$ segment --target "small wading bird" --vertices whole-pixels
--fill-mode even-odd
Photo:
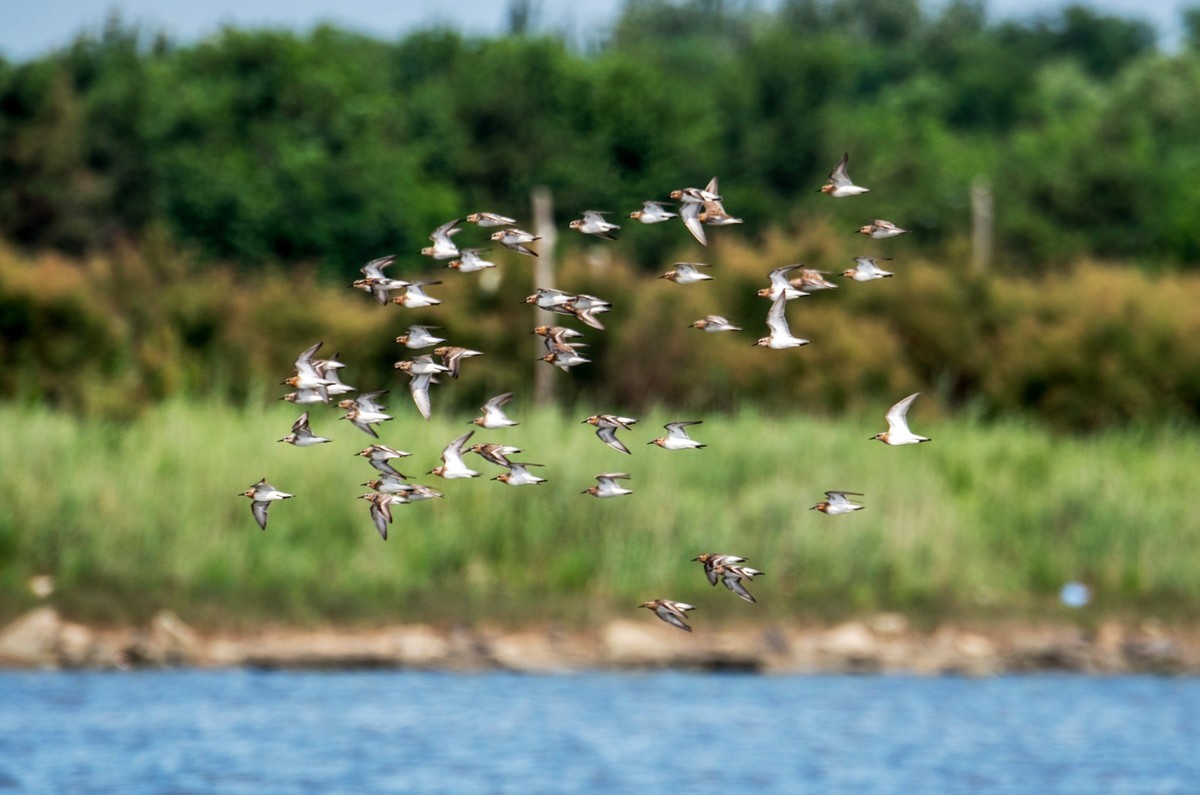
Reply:
[[[785,310],[787,299],[785,295],[780,294],[774,301],[767,317],[767,323],[770,334],[766,337],[760,338],[754,345],[774,349],[784,349],[798,347],[809,344],[809,340],[795,337],[791,332],[786,319]]]
[[[459,256],[460,251],[450,238],[461,230],[457,227],[465,219],[459,218],[438,226],[431,234],[430,239],[435,245],[421,249],[421,254],[440,260],[452,259]]]
[[[768,298],[773,301],[782,294],[786,300],[792,300],[809,294],[794,287],[788,280],[788,274],[792,271],[802,267],[799,263],[773,269],[768,275],[770,283],[769,287],[758,290],[756,294],[760,297]]]
[[[686,427],[703,423],[701,421],[679,421],[666,424],[664,428],[669,432],[667,436],[657,438],[648,443],[655,445],[667,450],[694,449],[702,448],[707,446],[690,438],[687,432]]]
[[[483,248],[467,248],[461,250],[461,258],[452,260],[446,266],[462,273],[469,273],[496,267],[495,263],[482,258],[480,254],[488,250]]]
[[[483,355],[482,352],[461,347],[447,346],[443,346],[435,349],[433,353],[442,358],[443,363],[448,370],[451,377],[457,379],[459,376],[461,359]]]
[[[707,315],[706,317],[693,322],[689,327],[700,329],[708,333],[731,331],[740,331],[741,327],[736,326],[722,316],[716,315]]]
[[[481,408],[483,415],[472,420],[471,423],[488,430],[517,426],[519,423],[508,418],[502,407],[513,398],[513,393],[509,392],[490,398]]]
[[[621,429],[629,429],[639,421],[632,418],[603,414],[590,416],[581,423],[596,426],[596,435],[607,445],[620,452],[631,454],[631,452],[624,443],[616,437],[616,430]]]
[[[719,578],[714,569],[718,566],[733,565],[747,562],[746,558],[741,557],[734,555],[714,553],[703,553],[692,559],[695,562],[699,562],[703,565],[706,576],[712,586],[716,585]]]
[[[632,490],[619,486],[616,481],[620,479],[629,479],[630,475],[623,473],[605,473],[594,476],[599,484],[586,489],[580,494],[589,494],[598,498],[608,498],[632,494]]]
[[[388,537],[388,525],[394,520],[390,509],[392,505],[404,504],[407,500],[401,494],[391,494],[380,492],[374,492],[368,494],[360,495],[359,499],[366,500],[370,505],[370,515],[379,534],[385,542]]]
[[[516,220],[505,216],[487,212],[479,212],[467,215],[465,219],[468,223],[473,223],[482,228],[505,226],[511,226],[516,224]]]
[[[290,433],[277,441],[288,443],[298,447],[305,447],[332,441],[331,439],[315,436],[312,432],[309,425],[309,415],[306,410],[293,424]]]
[[[642,209],[631,212],[629,216],[632,219],[637,220],[644,224],[650,224],[659,223],[677,217],[677,213],[666,210],[663,202],[655,201],[644,201]]]
[[[367,263],[361,270],[365,278],[354,281],[351,286],[365,291],[371,294],[380,305],[387,305],[390,291],[402,288],[408,285],[407,281],[389,278],[383,274],[383,269],[393,264],[395,260],[394,254],[385,257],[374,259]]]
[[[542,239],[541,237],[522,230],[513,228],[514,229],[505,229],[495,232],[491,236],[491,240],[499,243],[509,249],[528,256],[537,257],[537,253],[524,244]]]
[[[673,626],[688,632],[692,632],[692,628],[685,622],[686,612],[695,609],[692,605],[667,599],[658,599],[643,603],[638,607],[650,609],[663,621]]]
[[[346,366],[339,359],[339,354],[335,354],[329,358],[321,360],[314,360],[313,364],[319,376],[329,381],[325,388],[327,395],[332,396],[346,394],[356,389],[341,382],[338,370]]]
[[[413,325],[408,327],[405,334],[396,337],[396,343],[404,345],[410,349],[418,349],[433,346],[446,340],[429,334],[430,330],[441,328],[436,326],[418,325]]]
[[[265,530],[268,518],[268,512],[271,502],[292,498],[294,495],[280,491],[266,482],[265,477],[240,495],[251,499],[252,513],[260,528]]]
[[[403,477],[401,473],[391,466],[387,461],[411,456],[411,453],[396,450],[381,444],[373,444],[354,454],[368,459],[371,466],[382,474]]]
[[[864,506],[851,501],[848,496],[865,496],[860,493],[844,491],[826,491],[825,495],[827,499],[811,506],[810,510],[814,509],[828,515],[838,515],[864,509]]]
[[[489,462],[501,467],[507,468],[511,466],[511,462],[507,457],[522,452],[522,449],[512,446],[495,443],[477,443],[467,450],[475,453]]]
[[[909,230],[899,227],[889,221],[876,219],[871,223],[858,228],[857,232],[875,239],[882,239],[894,237],[908,232]]]
[[[333,383],[319,373],[314,363],[313,356],[323,343],[319,342],[305,350],[295,361],[294,366],[296,374],[286,379],[280,383],[294,388],[299,391],[315,391],[326,403],[329,398],[327,387]]]
[[[535,485],[545,482],[545,479],[534,475],[528,471],[528,467],[533,466],[544,466],[541,464],[510,462],[508,466],[509,472],[497,476],[491,479],[502,482],[510,486]]]
[[[478,477],[480,473],[467,467],[462,457],[464,444],[475,432],[472,430],[455,439],[443,449],[441,456],[442,465],[436,467],[427,474],[434,474],[448,480],[453,479]]]
[[[569,224],[569,228],[591,235],[608,240],[616,240],[611,232],[620,228],[620,226],[607,221],[603,217],[606,213],[599,211],[589,210],[584,212],[582,219],[572,220]]]
[[[378,439],[378,435],[372,426],[394,418],[384,412],[384,407],[376,402],[376,398],[388,393],[386,389],[359,395],[356,399],[347,399],[339,402],[338,406],[348,412],[341,419],[348,420],[361,430],[371,436]]]
[[[685,285],[707,280],[713,280],[712,276],[699,272],[698,268],[710,268],[709,264],[694,262],[676,262],[673,269],[657,277],[668,280],[680,285]]]
[[[914,434],[910,431],[907,420],[907,413],[911,405],[920,393],[915,393],[903,399],[890,408],[885,416],[888,426],[888,431],[870,437],[891,446],[905,445],[931,441],[929,438]]]
[[[839,286],[822,277],[829,272],[804,268],[799,271],[799,276],[790,280],[788,283],[799,290],[811,292],[820,290],[835,289]]]
[[[837,198],[860,195],[869,191],[869,189],[854,185],[847,173],[848,153],[845,153],[829,176],[828,183],[820,188],[818,192],[824,193],[832,197]]]
[[[882,270],[876,266],[875,262],[889,260],[890,258],[857,257],[853,260],[857,263],[855,268],[845,270],[842,275],[858,282],[862,282],[884,278],[893,277],[893,273]]]
[[[730,591],[744,600],[753,603],[757,602],[755,597],[748,592],[742,583],[743,580],[748,580],[765,573],[758,570],[729,563],[727,564],[718,564],[713,567],[713,572]]]
[[[432,281],[412,282],[405,286],[403,294],[392,298],[392,303],[411,309],[421,308],[438,305],[441,301],[426,294],[423,289],[425,286],[440,285],[441,281],[433,280]]]

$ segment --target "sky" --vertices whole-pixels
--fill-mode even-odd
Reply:
[[[505,30],[509,0],[425,0],[187,0],[0,0],[0,57],[20,62],[67,44],[81,29],[97,30],[112,9],[118,9],[125,21],[142,23],[152,30],[163,30],[175,41],[186,42],[201,38],[228,24],[239,26],[279,26],[302,30],[320,22],[329,22],[383,38],[394,38],[415,28],[445,23],[470,33],[489,34]],[[620,9],[624,0],[533,0],[540,13],[540,27],[566,32],[575,40],[586,41],[602,33]],[[1086,4],[1107,12],[1146,19],[1157,25],[1167,46],[1172,46],[1180,10],[1200,4],[1200,0],[1085,0]],[[1020,18],[1046,12],[1067,4],[1068,0],[990,0],[987,7],[994,18]],[[762,0],[768,7],[772,0]]]

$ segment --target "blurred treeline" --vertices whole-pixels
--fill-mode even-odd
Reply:
[[[1036,280],[1000,278],[918,259],[895,265],[896,278],[862,284],[841,280],[842,287],[788,303],[790,327],[813,343],[797,351],[772,351],[750,347],[764,333],[767,302],[753,293],[764,284],[766,265],[787,262],[798,252],[837,263],[836,230],[822,225],[802,238],[774,234],[753,245],[733,242],[718,246],[716,281],[684,288],[637,272],[628,263],[569,259],[560,270],[561,283],[614,301],[605,332],[583,329],[593,363],[552,375],[561,400],[594,410],[641,409],[657,404],[696,410],[735,409],[751,401],[768,410],[832,413],[882,407],[911,391],[925,391],[929,408],[967,410],[979,416],[1034,414],[1061,428],[1091,429],[1114,423],[1156,423],[1200,417],[1200,274],[1158,274],[1086,263]],[[163,397],[193,395],[260,401],[281,396],[295,356],[316,339],[349,364],[342,378],[360,389],[392,389],[391,406],[411,414],[405,378],[391,364],[412,354],[392,341],[412,321],[438,324],[449,341],[487,353],[464,364],[462,378],[433,388],[434,411],[471,410],[492,394],[510,390],[528,398],[542,348],[533,336],[528,265],[507,259],[496,290],[487,290],[478,275],[447,272],[443,286],[431,288],[445,304],[419,311],[379,306],[361,291],[324,285],[311,271],[266,270],[251,278],[228,267],[192,266],[149,249],[74,262],[47,254],[33,261],[0,250],[0,330],[3,342],[0,394],[106,416],[126,416]],[[706,334],[688,325],[708,313],[721,313],[746,329],[740,333]]]
[[[39,400],[106,415],[180,392],[249,398],[286,375],[293,356],[317,338],[346,354],[351,384],[404,390],[388,368],[401,352],[391,339],[413,320],[446,326],[453,342],[489,351],[443,398],[466,404],[493,390],[524,389],[532,362],[529,261],[498,253],[502,283],[489,292],[478,278],[441,270],[443,306],[417,314],[377,306],[344,286],[368,258],[397,252],[396,275],[432,272],[436,264],[416,254],[433,226],[478,209],[506,213],[528,225],[531,188],[552,189],[561,225],[585,208],[620,212],[718,174],[727,208],[746,224],[713,231],[710,249],[699,249],[677,222],[648,228],[626,220],[620,241],[598,245],[562,228],[559,285],[614,300],[609,332],[587,335],[596,363],[559,378],[565,398],[724,408],[753,393],[771,405],[827,411],[920,388],[985,415],[1030,411],[1064,427],[1092,427],[1116,420],[1200,416],[1200,280],[1180,272],[1200,262],[1200,11],[1187,14],[1183,49],[1164,54],[1149,25],[1076,6],[1032,21],[989,22],[982,1],[925,6],[914,0],[785,0],[771,13],[723,0],[629,0],[611,29],[582,42],[526,28],[528,4],[514,4],[514,31],[491,39],[429,29],[389,42],[326,26],[307,33],[234,29],[183,46],[115,18],[102,30],[32,62],[0,64],[0,288],[0,397]],[[766,303],[752,294],[771,267],[797,261],[839,272],[857,254],[894,255],[897,278],[814,296],[789,306],[792,329],[815,344],[778,357],[747,346],[764,331]],[[970,185],[981,178],[995,196],[995,260],[989,273],[969,271]],[[686,289],[651,280],[676,258],[710,261],[719,281]],[[850,174],[873,193],[837,201],[814,193],[843,151],[851,152]],[[714,311],[746,327],[736,339],[684,329],[686,323]],[[871,218],[888,218],[914,233],[878,244],[850,233]]]

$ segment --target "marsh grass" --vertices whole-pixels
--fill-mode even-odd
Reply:
[[[445,498],[397,507],[388,542],[377,536],[360,495],[375,472],[354,453],[373,441],[323,406],[312,411],[313,430],[336,441],[306,450],[277,443],[299,411],[283,404],[237,409],[221,403],[167,402],[126,423],[88,421],[46,410],[0,406],[5,436],[0,468],[5,504],[0,516],[0,589],[5,620],[35,603],[25,584],[35,574],[54,574],[58,587],[49,602],[80,621],[137,622],[164,607],[207,627],[414,621],[514,624],[549,621],[577,624],[627,613],[638,602],[661,596],[689,601],[721,623],[756,618],[830,620],[882,610],[903,611],[915,620],[1117,616],[1186,619],[1200,596],[1200,510],[1189,496],[1200,440],[1195,428],[1124,429],[1086,437],[1052,436],[1031,424],[936,418],[916,403],[912,426],[935,439],[931,444],[893,449],[867,439],[884,428],[880,415],[850,414],[835,420],[745,412],[705,416],[692,435],[710,446],[698,451],[665,451],[647,444],[667,421],[697,417],[650,411],[633,430],[620,432],[634,454],[626,457],[602,444],[581,420],[603,406],[565,412],[512,403],[517,428],[476,432],[474,440],[497,440],[524,448],[517,460],[542,463],[545,485],[515,488],[488,479],[502,470],[477,459],[478,479],[445,482],[429,474],[446,442],[468,429],[468,414],[438,415],[425,424],[399,389],[389,402],[396,420],[381,427],[382,442],[415,454],[399,463],[401,471],[444,492]],[[754,608],[707,584],[692,557],[704,550],[740,554],[768,573],[751,587],[761,602]],[[263,477],[297,498],[272,505],[267,531],[259,531],[240,492]],[[828,488],[863,492],[867,510],[834,518],[809,509]],[[635,495],[602,501],[580,494],[601,471],[628,471]],[[1071,613],[1057,604],[1057,589],[1073,578],[1093,585],[1096,600],[1086,611]]]

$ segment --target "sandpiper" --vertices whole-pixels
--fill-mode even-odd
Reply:
[[[598,498],[608,498],[632,494],[632,490],[619,486],[616,481],[620,479],[629,479],[630,475],[623,473],[604,473],[594,476],[599,484],[585,489],[581,494],[589,494]]]
[[[265,477],[247,490],[240,495],[252,499],[252,513],[261,529],[265,530],[268,517],[268,508],[272,502],[292,498],[294,495],[280,491],[266,482]]]
[[[487,461],[501,467],[507,468],[512,466],[508,456],[523,452],[519,447],[494,443],[477,443],[467,450],[479,455]]]
[[[370,480],[361,484],[381,493],[406,495],[411,491],[412,487],[404,481],[408,478],[401,474],[382,474],[379,478]]]
[[[354,387],[345,384],[341,381],[338,371],[346,366],[339,359],[340,354],[335,354],[327,359],[313,360],[313,365],[319,376],[329,381],[325,388],[327,394],[332,397],[355,391]]]
[[[629,217],[639,221],[644,224],[650,224],[659,223],[668,220],[677,216],[677,213],[666,210],[663,202],[655,201],[643,201],[642,209],[631,212]]]
[[[390,291],[407,286],[407,281],[389,278],[383,274],[383,269],[393,264],[395,260],[394,254],[372,260],[361,269],[365,278],[354,281],[351,286],[369,292],[382,305],[387,305]]]
[[[529,248],[525,244],[542,238],[520,229],[511,229],[505,229],[492,233],[491,239],[516,252],[530,256],[537,257],[537,253]]]
[[[729,590],[741,598],[752,603],[757,601],[746,589],[742,583],[743,580],[748,580],[764,573],[758,570],[733,564],[718,564],[713,567],[713,572]]]
[[[451,377],[457,379],[460,371],[460,364],[462,359],[477,356],[483,355],[482,352],[469,349],[463,347],[447,346],[436,347],[434,353],[442,359],[443,363],[448,369]]]
[[[350,421],[356,426],[372,437],[378,438],[378,433],[370,426],[393,419],[392,417],[384,412],[384,407],[378,404],[375,399],[387,393],[387,390],[380,390],[359,395],[356,399],[348,399],[339,402],[338,407],[348,410],[343,418]]]
[[[699,424],[703,421],[676,421],[663,426],[668,432],[667,436],[657,438],[648,443],[655,445],[667,450],[694,449],[702,448],[707,446],[690,438],[686,430],[688,426]]]
[[[523,299],[525,303],[534,303],[539,309],[568,314],[572,311],[562,308],[579,297],[575,294],[552,288],[537,287],[535,293]]]
[[[280,399],[299,405],[321,403],[328,402],[328,398],[322,396],[322,392],[315,389],[301,389],[283,396]]]
[[[442,372],[449,372],[450,368],[443,364],[434,362],[431,354],[417,355],[411,360],[404,360],[395,362],[393,367],[411,376],[425,374],[433,375]]]
[[[860,493],[844,491],[826,491],[825,495],[827,499],[811,506],[810,510],[814,509],[831,516],[843,514],[864,509],[863,505],[851,501],[848,496],[865,496]]]
[[[774,301],[778,296],[783,295],[787,300],[791,300],[809,295],[808,293],[798,289],[790,284],[788,280],[788,273],[803,266],[798,264],[794,264],[776,268],[769,272],[769,287],[758,290],[757,295]]]
[[[911,405],[920,393],[914,393],[901,400],[889,409],[885,416],[888,426],[888,431],[876,435],[871,438],[892,446],[904,445],[930,441],[929,438],[914,434],[910,431],[907,420],[907,413]]]
[[[885,220],[876,219],[871,223],[863,226],[858,229],[858,233],[877,239],[882,239],[894,237],[908,232],[909,230],[901,228],[890,222]]]
[[[540,464],[509,462],[509,472],[497,476],[491,479],[499,481],[511,486],[532,485],[543,483],[547,480],[534,475],[528,471],[528,467],[533,466],[543,466]]]
[[[472,420],[471,423],[488,430],[515,426],[520,424],[508,418],[502,407],[513,398],[513,393],[509,392],[492,397],[481,407],[483,415]]]
[[[420,325],[413,325],[408,327],[406,333],[397,337],[394,341],[411,349],[418,349],[433,346],[445,341],[445,339],[436,337],[429,333],[432,329],[441,328],[436,326]]]
[[[484,259],[479,255],[489,249],[483,248],[467,248],[461,250],[461,258],[450,261],[447,266],[462,273],[469,273],[496,267],[496,263]]]
[[[875,265],[877,261],[891,259],[887,258],[857,257],[853,260],[857,263],[855,268],[845,270],[842,275],[857,281],[861,282],[890,277],[895,274],[882,270]]]
[[[282,383],[298,390],[314,390],[327,402],[328,396],[327,386],[333,382],[321,376],[314,365],[313,356],[323,343],[319,342],[305,350],[295,361],[294,368],[297,374],[286,379]]]
[[[366,500],[370,505],[370,514],[376,528],[382,539],[386,542],[388,535],[388,526],[392,521],[391,505],[405,504],[406,500],[402,495],[377,492],[360,495],[359,499]]]
[[[573,220],[568,224],[569,228],[574,229],[583,233],[609,240],[616,240],[614,236],[610,234],[613,230],[620,229],[619,225],[606,221],[604,217],[607,213],[593,210],[584,211],[582,219]]]
[[[838,285],[824,278],[828,272],[813,269],[803,268],[799,270],[799,275],[788,281],[792,286],[802,291],[811,292],[820,290],[837,289]]]
[[[462,457],[464,444],[474,434],[473,429],[455,439],[443,449],[441,456],[442,464],[430,470],[429,474],[434,474],[446,479],[453,479],[478,477],[480,473],[467,467]]]
[[[442,284],[439,280],[413,282],[404,287],[405,292],[401,295],[391,299],[393,303],[412,309],[438,305],[441,301],[426,294],[423,288],[426,286]]]
[[[668,280],[680,285],[685,285],[707,280],[712,280],[713,277],[699,272],[698,268],[710,268],[709,264],[692,262],[677,262],[672,269],[657,278]]]
[[[663,621],[673,626],[688,632],[692,632],[692,628],[685,622],[686,612],[695,609],[692,605],[667,599],[658,599],[643,603],[638,607],[650,609]]]
[[[769,336],[761,338],[754,345],[775,349],[784,349],[798,347],[809,344],[809,340],[796,337],[792,334],[788,325],[785,314],[786,296],[781,294],[774,301],[767,317],[767,324],[770,332]]]
[[[381,444],[373,444],[354,454],[368,459],[371,466],[381,473],[400,477],[404,476],[389,464],[390,460],[411,456],[411,453],[397,450]]]
[[[473,223],[482,228],[502,226],[509,226],[517,224],[516,220],[502,215],[488,212],[478,212],[467,215],[465,219],[468,223]]]
[[[721,565],[739,564],[747,561],[748,559],[734,555],[714,553],[702,553],[691,560],[702,563],[707,577],[711,585],[715,586],[719,578],[715,571],[715,567]]]
[[[860,195],[869,191],[869,189],[855,185],[849,177],[846,170],[848,159],[848,153],[845,153],[829,176],[828,183],[817,190],[835,198],[839,198]]]
[[[621,429],[628,429],[639,421],[637,419],[608,414],[591,415],[581,423],[596,426],[596,435],[606,444],[614,449],[627,454],[632,453],[616,436],[616,430]]]
[[[709,333],[728,331],[740,331],[741,327],[736,326],[722,316],[716,315],[707,315],[706,317],[695,321],[689,326],[692,328],[697,328]]]
[[[565,350],[557,350],[540,357],[540,360],[558,367],[567,373],[570,368],[582,364],[589,363],[591,360],[569,349]]]
[[[331,439],[316,436],[312,433],[309,423],[309,414],[306,410],[292,425],[291,432],[277,441],[288,443],[298,447],[305,447],[332,441]]]
[[[459,218],[441,225],[432,232],[429,239],[435,244],[422,249],[420,254],[432,257],[438,260],[443,260],[455,258],[460,254],[459,250],[450,238],[461,230],[457,227],[465,219]]]

